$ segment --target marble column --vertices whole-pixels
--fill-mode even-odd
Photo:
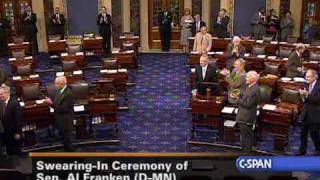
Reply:
[[[130,32],[131,28],[130,30],[130,16],[131,18],[130,9],[130,0],[122,0],[123,21],[123,32]]]
[[[210,29],[211,26],[210,21],[211,23],[210,19],[211,21],[210,12],[210,0],[202,0],[202,16],[203,22],[204,20],[207,24],[208,29]]]
[[[184,0],[184,8],[186,9],[187,8],[191,10],[192,10],[192,0]]]
[[[140,0],[140,36],[141,46],[142,50],[149,50],[149,42],[148,38],[149,32],[148,23],[148,0]]]
[[[48,49],[47,44],[46,24],[45,20],[44,11],[44,4],[43,0],[32,0],[32,8],[33,12],[37,14],[37,24],[36,24],[38,29],[37,38],[39,50],[41,52],[47,52]]]
[[[292,14],[294,21],[294,25],[293,36],[297,36],[296,37],[300,36],[300,30],[301,20],[302,8],[303,2],[300,0],[291,0],[290,3],[290,10],[292,13]]]

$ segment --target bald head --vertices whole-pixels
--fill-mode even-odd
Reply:
[[[67,80],[65,76],[58,76],[60,77],[56,77],[55,82],[55,86],[59,89],[60,89],[64,88],[67,84]]]
[[[259,78],[259,74],[255,71],[249,71],[246,76],[246,81],[248,85],[251,85],[257,82]]]
[[[206,67],[204,66],[208,65],[208,55],[202,55],[200,58],[200,64],[202,67]]]
[[[240,45],[241,42],[241,38],[237,36],[234,36],[232,42],[234,45]]]

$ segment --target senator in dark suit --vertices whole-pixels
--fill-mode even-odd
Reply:
[[[171,29],[172,19],[173,21],[172,13],[165,8],[158,14],[158,18],[159,30],[161,39],[162,51],[168,51],[170,50],[171,34]]]
[[[37,19],[37,17],[35,13],[33,13],[30,6],[29,5],[26,9],[26,10],[22,16],[23,29],[26,40],[31,43],[32,53],[37,55],[38,51],[37,34],[38,30],[36,25]]]
[[[267,18],[265,14],[265,10],[264,8],[260,8],[258,12],[254,14],[254,15],[251,19],[252,31],[253,35],[256,40],[261,40],[266,33]]]
[[[299,44],[296,46],[296,50],[292,52],[289,56],[287,64],[287,70],[286,77],[291,77],[289,78],[298,77],[302,77],[303,75],[303,67],[302,69],[303,64],[303,60],[302,55],[305,50],[305,46],[303,44]]]
[[[232,41],[233,42],[229,44],[227,50],[227,69],[231,70],[235,60],[239,58],[243,58],[246,51],[245,47],[241,45],[241,39],[239,37],[235,36]]]
[[[57,87],[58,91],[53,101],[49,98],[46,98],[46,102],[48,102],[54,108],[54,112],[55,122],[57,127],[59,131],[60,136],[63,138],[63,142],[65,151],[74,151],[72,146],[71,139],[71,134],[73,125],[72,124],[74,117],[74,100],[73,95],[71,91],[67,86],[67,82],[66,77],[62,76],[56,78],[55,83],[56,88]]]
[[[257,83],[259,76],[255,71],[249,71],[246,76],[246,81],[247,85],[244,89],[240,90],[240,96],[236,94],[230,96],[235,97],[239,96],[237,101],[238,107],[238,112],[236,117],[236,121],[239,125],[240,129],[241,143],[242,149],[243,147],[244,152],[248,153],[253,150],[252,149],[254,138],[254,130],[256,122],[257,107],[259,103],[260,99],[260,92],[259,87]]]
[[[300,90],[300,92],[304,105],[301,114],[302,129],[301,134],[301,142],[299,155],[305,155],[307,150],[308,142],[308,132],[310,132],[310,135],[315,147],[316,151],[316,155],[320,155],[320,117],[320,81],[318,80],[318,76],[316,71],[312,70],[308,70],[306,74],[306,79],[308,83],[308,84],[305,90]]]
[[[206,23],[205,22],[201,20],[201,18],[199,14],[196,14],[194,17],[194,23],[192,25],[192,33],[194,37],[198,32],[202,31],[201,30],[201,27],[206,26]]]
[[[64,40],[65,28],[65,23],[66,21],[64,15],[60,13],[60,11],[59,7],[56,7],[55,9],[55,13],[51,16],[51,20],[52,34],[56,35],[60,35],[62,40],[63,38]]]
[[[0,56],[7,52],[7,45],[8,41],[7,40],[8,34],[8,30],[10,26],[10,22],[5,18],[1,18],[1,14],[0,17]]]
[[[196,84],[196,88],[198,93],[202,95],[205,95],[207,90],[207,85],[201,84],[204,83],[215,83],[217,82],[216,75],[216,69],[215,65],[209,65],[208,60],[208,56],[206,55],[202,55],[200,58],[200,66],[199,64],[196,68],[196,79],[195,77]]]
[[[97,16],[97,23],[99,27],[99,32],[100,34],[103,38],[103,49],[106,55],[109,57],[111,56],[111,45],[112,27],[112,17],[107,12],[106,7],[102,7],[101,9],[101,13]]]
[[[7,155],[19,155],[21,152],[20,137],[21,139],[21,126],[23,117],[22,114],[19,103],[18,102],[15,98],[10,96],[10,87],[7,87],[9,86],[3,84],[0,88],[0,98],[1,100],[0,105],[1,123],[3,127],[3,141],[6,147]]]
[[[227,15],[226,17],[226,11],[227,10],[223,9],[221,10],[220,10],[219,14],[216,21],[215,20],[214,27],[214,35],[219,38],[227,38],[229,36],[228,33],[228,26],[230,19]]]

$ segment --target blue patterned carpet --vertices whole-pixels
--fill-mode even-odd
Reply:
[[[102,140],[118,138],[120,140],[120,144],[113,144],[83,147],[77,150],[82,151],[130,152],[227,152],[234,151],[211,146],[201,145],[196,146],[186,143],[190,138],[191,118],[191,114],[188,110],[191,89],[188,80],[190,74],[190,70],[187,66],[188,56],[180,54],[140,54],[138,58],[139,64],[139,69],[129,71],[130,78],[129,81],[137,84],[128,88],[128,102],[129,110],[119,112],[119,126],[121,131],[116,138],[108,125],[99,125],[96,129],[96,137],[88,140]],[[291,130],[287,154],[297,153],[300,142],[300,129]],[[216,131],[199,131],[194,141],[216,143]],[[263,141],[258,143],[258,149],[268,151],[273,151],[273,139],[271,135],[263,138]],[[38,56],[39,63],[35,71],[49,70],[48,54],[42,54]],[[37,134],[39,143],[35,147],[58,143],[56,140],[48,141],[46,131],[39,131]],[[89,68],[85,73],[87,81],[91,81],[99,78],[99,69]],[[42,85],[46,85],[49,82],[53,82],[55,72],[46,72],[41,74]],[[88,67],[92,67],[100,65],[100,59],[92,57],[88,59]],[[8,63],[8,58],[2,58],[0,66],[8,72],[12,72]],[[313,145],[310,141],[308,148],[310,152],[314,151]],[[54,63],[52,68],[61,68],[60,63]],[[204,130],[211,130],[206,127],[200,127]],[[232,143],[228,145],[239,145],[239,143]],[[26,149],[33,148],[28,146]],[[225,142],[217,142],[222,144]]]

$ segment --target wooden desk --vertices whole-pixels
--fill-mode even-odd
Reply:
[[[252,56],[247,56],[249,57],[244,57],[244,58],[246,61],[245,65],[245,69],[248,71],[250,70],[254,70],[258,72],[258,73],[264,69],[264,64],[265,58],[254,57]]]
[[[100,97],[102,96],[97,97],[97,96],[90,97],[89,100],[88,111],[91,116],[98,115],[102,115],[105,117],[106,121],[105,123],[117,123],[117,114],[119,106],[118,98],[113,95],[112,96]]]
[[[140,37],[138,36],[121,36],[119,37],[120,43],[120,50],[122,51],[133,50],[137,53],[138,52],[138,48],[140,45]],[[127,46],[125,46],[125,44],[129,44],[132,43],[132,46],[131,47]]]
[[[66,53],[62,53],[61,56],[61,60],[64,61],[68,61],[75,60],[77,64],[78,67],[80,68],[84,68],[86,65],[85,56],[83,52],[77,52],[77,53],[73,55]]]
[[[49,41],[48,42],[48,52],[51,53],[60,53],[66,51],[66,40],[51,40]]]
[[[278,92],[282,92],[283,89],[286,89],[297,90],[297,91],[304,88],[305,86],[303,82],[296,82],[292,80],[290,81],[285,81],[280,78],[279,80],[278,78],[277,85]]]
[[[130,50],[128,51],[122,51],[124,52],[117,51],[113,51],[112,54],[112,58],[115,58],[117,60],[118,64],[121,68],[136,68],[138,64],[137,63],[136,59],[135,52],[134,50]]]
[[[58,72],[57,71],[56,76],[63,76],[63,75],[67,78],[68,84],[73,84],[84,80],[84,75],[82,70],[76,70],[78,71],[68,72]]]
[[[115,86],[117,92],[126,92],[127,90],[127,88],[128,74],[126,69],[120,69],[116,70],[102,70],[100,71],[101,75],[102,78],[106,78],[113,79]]]
[[[30,42],[25,42],[21,43],[9,43],[8,46],[9,51],[11,54],[12,57],[12,51],[17,51],[24,50],[26,54],[30,54],[31,52],[31,47]]]
[[[83,46],[83,51],[88,52],[93,52],[95,56],[96,55],[103,55],[103,41],[102,37],[98,37],[94,38],[83,38],[82,42]]]
[[[22,87],[29,84],[33,84],[37,83],[41,84],[40,78],[38,74],[36,74],[28,76],[24,77],[18,76],[13,77],[13,83],[16,89],[16,93],[18,97],[21,97],[22,95]]]
[[[211,51],[221,51],[225,52],[227,49],[228,45],[231,41],[231,39],[230,38],[220,39],[222,38],[212,37],[212,46]],[[194,39],[196,37],[189,37],[188,42],[189,40],[189,52],[192,52],[193,51]]]

